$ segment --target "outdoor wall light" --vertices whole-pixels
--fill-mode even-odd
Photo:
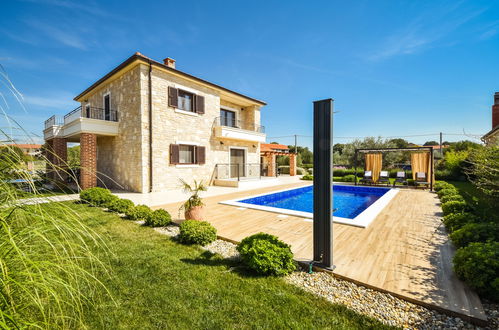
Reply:
[[[223,141],[220,141],[220,144],[223,145],[224,145]]]

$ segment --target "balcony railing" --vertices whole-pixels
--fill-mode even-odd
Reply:
[[[100,120],[118,122],[118,114],[116,110],[106,109],[94,107],[87,107],[83,108],[80,106],[64,116],[64,124],[69,123],[79,118],[85,118],[96,119]]]
[[[253,122],[246,121],[233,119],[232,118],[222,117],[217,117],[215,120],[215,126],[221,126],[235,128],[240,129],[257,132],[260,133],[265,133],[265,127],[261,125],[258,125]]]
[[[63,123],[62,119],[59,117],[54,115],[52,116],[44,122],[45,126],[45,129],[49,128],[53,126],[55,126],[62,125]]]
[[[247,163],[243,164],[216,164],[215,171],[215,179],[235,180],[239,181],[243,180],[260,178],[263,176],[276,176],[276,173],[268,173],[269,169],[268,165],[260,163]]]

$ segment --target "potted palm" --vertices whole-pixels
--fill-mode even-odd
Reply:
[[[202,181],[196,181],[195,179],[193,185],[191,185],[185,181],[181,179],[182,190],[186,193],[192,194],[191,195],[188,200],[180,207],[179,211],[183,209],[186,220],[204,220],[205,215],[204,212],[204,205],[199,195],[199,191],[206,191],[207,188]]]

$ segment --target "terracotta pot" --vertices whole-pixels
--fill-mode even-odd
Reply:
[[[196,220],[201,221],[205,219],[205,213],[204,206],[195,206],[190,209],[185,211],[184,215],[186,220]]]

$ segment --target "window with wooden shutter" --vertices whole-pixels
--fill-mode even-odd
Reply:
[[[171,144],[170,147],[170,164],[179,164],[179,145],[173,144]]]
[[[196,149],[196,163],[201,165],[204,164],[205,164],[206,158],[206,154],[205,147],[199,146],[197,146]]]
[[[196,95],[196,102],[195,100],[196,112],[199,114],[204,114],[205,112],[205,101],[204,97],[200,95]]]
[[[168,105],[171,107],[177,108],[178,106],[178,89],[172,87],[168,87]]]

